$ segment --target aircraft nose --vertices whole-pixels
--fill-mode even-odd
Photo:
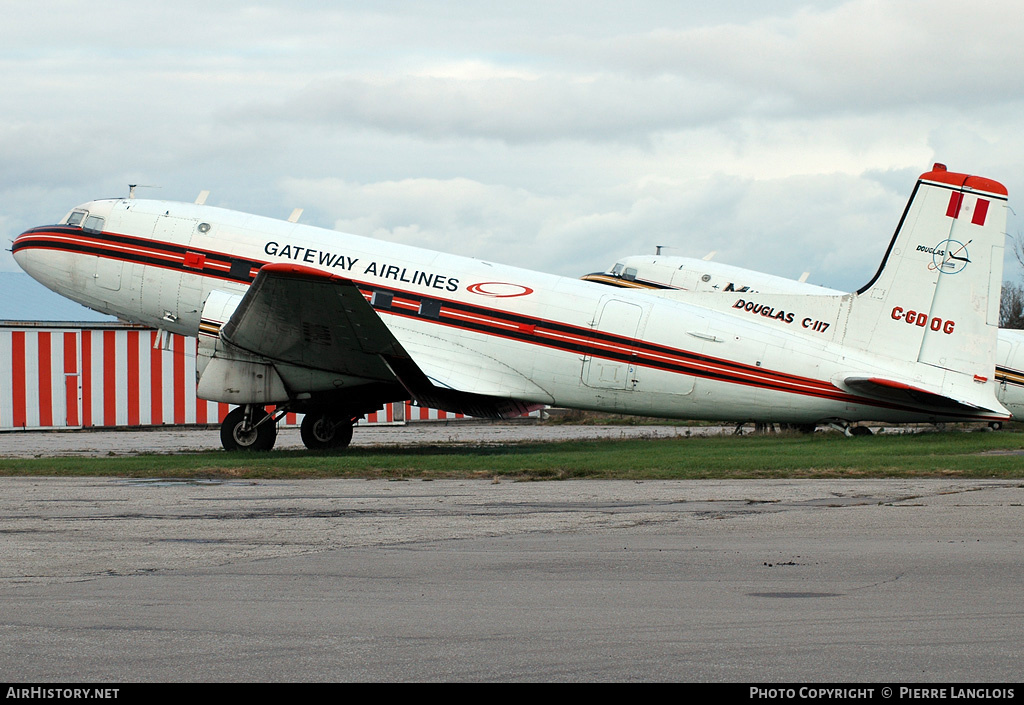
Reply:
[[[33,230],[28,230],[17,236],[13,242],[12,251],[15,260],[22,269],[31,274],[30,267],[32,267],[35,259],[30,243]]]
[[[15,260],[22,269],[36,280],[51,288],[55,282],[65,276],[59,262],[54,261],[59,259],[59,252],[49,246],[45,235],[39,227],[25,231],[16,237],[12,246],[12,253]]]

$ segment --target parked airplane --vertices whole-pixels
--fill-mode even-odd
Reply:
[[[659,254],[655,255],[634,255],[619,259],[609,270],[585,275],[581,279],[615,287],[670,292],[681,291],[715,293],[759,293],[825,295],[842,295],[848,293],[843,291],[704,259]]]
[[[355,419],[387,402],[412,398],[425,405],[487,418],[517,415],[543,404],[677,418],[800,423],[879,421],[1004,420],[1010,415],[997,399],[993,375],[1007,202],[1007,189],[993,180],[949,172],[939,164],[921,176],[875,277],[857,293],[841,295],[763,294],[727,297],[695,293],[683,301],[642,290],[614,290],[592,283],[195,204],[129,199],[95,200],[73,209],[59,224],[30,229],[14,240],[13,253],[20,266],[43,284],[94,309],[165,330],[198,337],[198,396],[239,405],[222,423],[221,436],[226,449],[270,449],[276,439],[276,422],[285,411],[303,412],[302,438],[310,448],[347,446]]]
[[[635,255],[619,259],[608,271],[585,275],[582,279],[621,288],[645,289],[669,296],[678,296],[678,292],[717,292],[726,296],[739,297],[754,294],[769,294],[842,295],[846,292],[756,271],[702,259],[661,255]],[[1024,330],[998,329],[994,377],[997,383],[997,398],[1012,413],[1015,420],[1024,420]]]

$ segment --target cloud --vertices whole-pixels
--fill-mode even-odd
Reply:
[[[657,244],[667,246],[666,254],[699,257],[716,249],[717,260],[794,278],[811,269],[814,281],[852,290],[866,280],[882,257],[914,181],[912,176],[895,191],[884,186],[882,174],[865,179],[838,174],[826,177],[795,176],[768,180],[724,176],[680,182],[651,180],[586,194],[547,195],[463,179],[417,179],[359,184],[334,179],[285,181],[281,186],[289,194],[323,204],[319,217],[331,219],[336,230],[575,277],[609,268],[617,258],[630,254],[653,253]]]
[[[316,82],[277,104],[245,106],[245,120],[262,118],[277,121],[311,122],[343,128],[349,126],[417,136],[426,139],[460,137],[468,139],[480,138],[510,142],[566,140],[617,141],[643,139],[655,132],[683,129],[733,115],[742,110],[743,94],[705,81],[675,76],[637,79],[616,75],[584,76],[547,74],[535,77],[502,75],[489,77],[419,76],[395,76],[382,81],[346,77]]]
[[[1024,19],[1012,2],[986,2],[967,8],[954,0],[890,2],[882,0],[857,0],[822,9],[804,6],[795,12],[723,23],[653,29],[642,33],[618,36],[599,46],[583,38],[568,42],[564,51],[570,58],[586,57],[590,66],[612,67],[642,75],[704,76],[747,96],[751,113],[792,115],[842,110],[864,111],[927,104],[971,107],[978,100],[1014,100],[1024,80],[1024,69],[1016,58],[1016,46],[1024,26]]]
[[[0,120],[0,237],[58,217],[80,201],[125,193],[128,183],[159,185],[142,195],[191,201],[201,188],[212,189],[211,204],[280,217],[304,206],[304,222],[571,275],[605,268],[618,257],[666,244],[697,257],[718,249],[718,260],[794,276],[809,268],[837,286],[851,268],[874,266],[866,243],[864,260],[835,244],[850,238],[888,237],[915,177],[934,161],[1004,181],[1012,194],[1024,192],[1020,122],[1023,68],[1014,54],[1024,19],[1012,4],[863,0],[808,5],[800,0],[768,4],[714,3],[680,12],[677,2],[639,2],[624,13],[619,3],[498,4],[406,1],[373,6],[344,2],[147,4],[107,2],[89,6],[58,0],[41,0],[27,9],[0,9],[10,39],[0,51],[0,86],[6,101]],[[0,270],[15,267],[8,254],[0,256]]]
[[[485,184],[465,178],[443,179],[425,179],[421,178],[361,184],[348,183],[337,179],[308,180],[290,179],[282,183],[282,189],[296,197],[302,196],[322,204],[319,214],[332,220],[336,230],[493,261],[527,266],[530,259],[537,260],[537,250],[542,244],[544,222],[561,212],[566,203],[518,188]]]
[[[814,119],[832,115],[891,116],[928,108],[972,110],[983,104],[1017,102],[1024,83],[1024,69],[1016,59],[1016,40],[1024,29],[1024,20],[1005,3],[985,3],[965,13],[961,4],[950,2],[889,2],[858,0],[825,9],[804,8],[790,14],[699,26],[653,27],[637,32],[606,35],[582,31],[563,34],[543,25],[527,40],[535,53],[459,56],[427,49],[428,39],[411,44],[402,63],[392,59],[378,71],[339,68],[316,72],[311,81],[279,96],[265,95],[244,106],[233,118],[356,127],[437,139],[455,136],[511,142],[565,140],[620,141],[745,119],[775,120]]]

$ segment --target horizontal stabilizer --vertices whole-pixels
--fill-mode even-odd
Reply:
[[[944,411],[960,411],[975,412],[982,408],[976,405],[910,384],[894,380],[875,377],[846,377],[844,383],[856,392],[902,404],[920,407],[927,407]]]

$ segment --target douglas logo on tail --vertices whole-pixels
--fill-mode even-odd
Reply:
[[[122,199],[92,201],[76,208],[58,224],[31,229],[18,237],[13,248],[18,263],[41,283],[92,308],[144,324],[199,338],[199,397],[238,405],[223,422],[221,436],[227,449],[269,449],[274,445],[277,419],[287,411],[303,412],[302,437],[309,448],[343,447],[351,440],[353,420],[384,403],[412,398],[427,406],[479,416],[506,417],[547,405],[681,418],[804,424],[878,421],[1001,420],[1009,417],[990,378],[994,366],[1007,193],[1000,183],[936,167],[921,176],[875,276],[855,294],[758,293],[752,307],[716,293],[671,297],[650,291],[635,276],[621,289],[194,204]],[[920,243],[942,243],[950,257],[919,249]]]

